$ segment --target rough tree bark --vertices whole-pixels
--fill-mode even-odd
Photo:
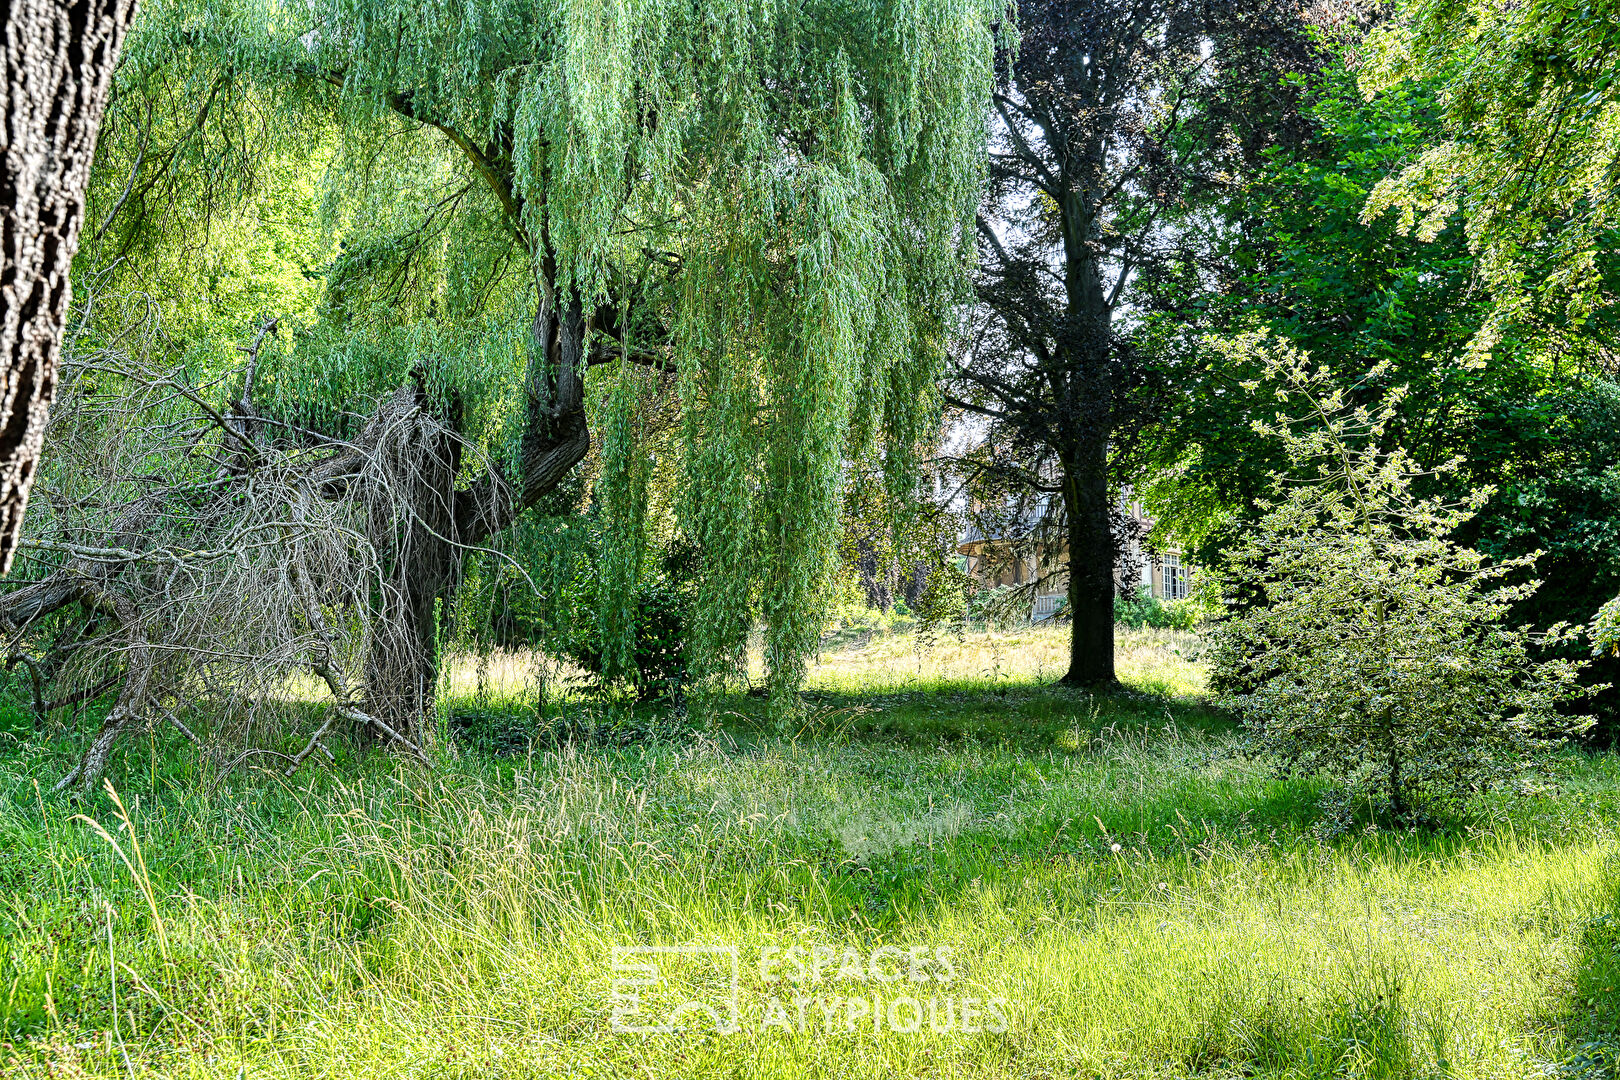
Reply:
[[[1069,569],[1067,595],[1072,618],[1069,669],[1060,681],[1064,685],[1082,687],[1106,686],[1116,682],[1114,643],[1115,547],[1110,509],[1106,442],[1094,439],[1064,465],[1063,498],[1068,536]]]
[[[4,138],[0,148],[0,573],[8,572],[15,553],[55,385],[63,322],[70,298],[69,271],[78,243],[91,162],[119,50],[134,12],[134,0],[4,0],[0,8],[0,46],[4,53]]]
[[[423,449],[420,469],[413,474],[414,490],[406,501],[410,521],[372,520],[371,535],[392,572],[390,598],[366,664],[367,701],[373,713],[422,746],[432,738],[423,721],[432,715],[438,663],[439,615],[459,580],[464,551],[510,526],[519,514],[557,486],[588,453],[590,442],[584,403],[585,344],[590,325],[577,298],[559,308],[549,290],[542,290],[533,327],[534,342],[526,383],[526,417],[517,478],[486,474],[462,491],[455,487],[460,467],[459,446],[451,440]]]

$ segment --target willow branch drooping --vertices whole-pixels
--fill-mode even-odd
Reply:
[[[445,161],[494,195],[480,212],[509,226],[509,249],[528,267],[539,306],[528,386],[555,383],[544,422],[561,430],[563,397],[584,417],[577,392],[562,393],[567,357],[590,354],[592,338],[622,301],[617,283],[657,279],[637,300],[664,338],[638,343],[678,367],[686,436],[685,526],[706,554],[697,647],[717,675],[733,667],[758,595],[769,630],[768,659],[778,685],[795,685],[815,641],[836,530],[841,464],[878,431],[913,437],[932,406],[931,387],[979,185],[993,38],[1005,9],[993,0],[903,0],[873,5],[655,0],[543,3],[532,0],[315,0],[290,21],[279,4],[172,1],[149,6],[137,46],[147,58],[183,50],[254,81],[279,108],[333,113],[350,139],[392,139],[402,117],[442,136]],[[634,549],[640,544],[638,514],[618,499],[608,535]],[[643,452],[634,439],[614,436],[603,449],[608,472],[632,478],[638,469],[614,458]]]

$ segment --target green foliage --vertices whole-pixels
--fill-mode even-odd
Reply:
[[[1594,639],[1599,654],[1611,656],[1620,655],[1620,596],[1603,605],[1596,616],[1593,625]]]
[[[616,640],[598,624],[574,623],[553,640],[562,653],[606,680],[626,678],[641,697],[679,701],[684,696],[690,676],[687,626],[691,602],[690,583],[666,572],[641,581],[626,603],[635,633],[628,643]]]
[[[869,617],[852,613],[870,607],[899,614],[908,628],[914,621],[925,635],[959,624],[966,612],[969,581],[959,564],[962,560],[956,549],[961,535],[962,517],[937,494],[943,484],[930,491],[926,481],[895,491],[888,482],[892,476],[880,465],[853,461],[847,470],[842,492],[841,531],[838,555],[846,600],[839,613],[840,633],[849,633],[852,626],[866,622]]]
[[[915,615],[921,632],[925,635],[935,634],[962,624],[967,617],[969,608],[969,593],[973,586],[970,576],[958,564],[958,560],[953,558],[948,561],[943,560],[928,570],[928,576],[916,606]]]
[[[10,736],[21,739],[33,734],[37,721],[31,710],[23,704],[7,702],[0,705],[0,738]],[[12,686],[6,686],[5,691],[21,700],[26,700],[26,690],[19,692],[19,688]]]
[[[1268,417],[1274,403],[1259,384],[1260,357],[1216,351],[1205,344],[1205,333],[1240,334],[1260,325],[1305,352],[1357,401],[1371,402],[1395,386],[1407,386],[1383,437],[1425,464],[1460,458],[1454,470],[1417,477],[1415,491],[1459,500],[1475,489],[1495,489],[1476,517],[1460,526],[1458,540],[1497,560],[1543,552],[1536,565],[1545,585],[1515,604],[1510,622],[1585,623],[1620,587],[1620,393],[1590,349],[1602,346],[1601,319],[1587,324],[1587,346],[1551,348],[1543,328],[1519,324],[1482,365],[1468,347],[1491,309],[1462,228],[1448,227],[1426,241],[1402,232],[1388,216],[1363,221],[1365,201],[1376,184],[1442,136],[1444,103],[1433,83],[1407,82],[1366,100],[1343,63],[1325,67],[1305,88],[1301,139],[1269,151],[1187,226],[1188,260],[1177,272],[1147,283],[1155,313],[1151,349],[1164,365],[1177,401],[1149,442],[1156,472],[1146,494],[1158,525],[1195,544],[1200,564],[1217,566],[1251,525],[1271,474],[1289,469],[1282,443],[1256,434],[1252,421]],[[1613,725],[1620,697],[1612,689],[1593,702],[1605,735]],[[1582,673],[1587,683],[1616,682],[1620,661],[1609,660]]]
[[[678,540],[643,550],[644,563],[630,572],[609,570],[608,563],[623,551],[603,541],[606,516],[599,511],[524,519],[509,534],[502,551],[469,559],[470,571],[457,594],[458,637],[467,649],[496,646],[538,649],[578,664],[596,678],[600,692],[629,688],[644,699],[680,701],[690,684],[690,636],[688,628],[695,591],[697,553]]]
[[[1414,85],[1367,102],[1359,97],[1351,73],[1335,63],[1302,88],[1304,137],[1268,151],[1187,225],[1185,261],[1143,289],[1156,313],[1149,345],[1174,387],[1176,400],[1150,446],[1158,478],[1148,494],[1155,518],[1188,540],[1224,539],[1223,532],[1237,528],[1273,473],[1288,466],[1279,443],[1257,437],[1251,423],[1269,414],[1268,396],[1245,388],[1261,371],[1257,357],[1222,354],[1208,347],[1205,334],[1239,335],[1262,325],[1331,369],[1346,386],[1361,380],[1373,364],[1388,363],[1388,381],[1366,386],[1374,394],[1390,380],[1413,387],[1392,430],[1421,461],[1475,456],[1468,441],[1479,418],[1514,406],[1536,392],[1537,379],[1518,356],[1504,355],[1488,369],[1464,366],[1459,359],[1483,315],[1484,301],[1469,291],[1473,264],[1457,229],[1442,233],[1430,244],[1402,235],[1388,222],[1364,223],[1360,216],[1371,187],[1432,137],[1437,127],[1433,92]]]
[[[1224,572],[1229,611],[1214,629],[1211,657],[1215,680],[1263,746],[1293,770],[1332,776],[1345,800],[1376,799],[1403,817],[1416,810],[1453,811],[1471,792],[1497,787],[1518,775],[1534,754],[1591,724],[1561,715],[1558,705],[1577,694],[1578,661],[1538,658],[1529,629],[1503,625],[1512,605],[1534,592],[1539,582],[1505,583],[1504,578],[1533,564],[1534,555],[1492,563],[1451,536],[1487,499],[1481,491],[1460,505],[1412,494],[1419,469],[1403,450],[1385,448],[1384,434],[1398,412],[1400,389],[1376,406],[1352,406],[1326,370],[1312,368],[1303,354],[1253,335],[1224,347],[1263,356],[1276,400],[1314,422],[1281,412],[1262,431],[1282,442],[1295,468],[1276,480],[1275,492]],[[1554,645],[1570,633],[1556,625],[1545,636]]]
[[[583,343],[599,373],[591,390],[608,587],[597,591],[608,671],[627,671],[637,584],[650,534],[638,508],[653,457],[680,467],[682,525],[702,551],[693,659],[705,677],[737,675],[747,631],[762,618],[773,682],[791,691],[817,641],[831,590],[843,464],[878,445],[894,491],[910,491],[918,441],[934,426],[934,385],[950,311],[963,289],[963,245],[977,205],[993,37],[1006,12],[986,0],[903,0],[870,6],[626,0],[588,6],[509,0],[419,4],[416,0],[320,0],[289,19],[280,6],[255,0],[147,3],[130,40],[97,191],[97,208],[125,208],[111,232],[144,252],[165,247],[160,217],[189,243],[282,171],[322,175],[317,208],[290,213],[330,256],[317,311],[302,321],[294,354],[267,365],[263,382],[277,418],[342,434],[365,398],[418,378],[476,448],[513,474],[535,379],[531,331],[539,299],[560,310],[576,297],[598,332]],[[614,354],[634,353],[673,378],[679,439],[648,442],[640,380],[613,367]],[[118,201],[126,176],[136,196]]]
[[[1115,623],[1134,628],[1192,630],[1199,624],[1199,614],[1192,600],[1166,602],[1152,595],[1148,588],[1140,587],[1131,596],[1115,595]]]
[[[646,395],[637,391],[639,379],[628,364],[621,363],[604,412],[603,469],[596,486],[604,535],[620,539],[603,545],[597,563],[597,648],[573,651],[589,669],[610,677],[629,677],[646,686],[648,678],[662,685],[668,681],[668,667],[677,653],[684,653],[685,619],[672,598],[665,598],[652,583],[640,580],[647,556],[646,529],[651,462],[649,455],[637,452],[637,423],[647,408]],[[684,682],[684,660],[681,662],[680,681]],[[681,640],[665,641],[672,632]],[[665,658],[656,660],[652,648]]]
[[[1616,605],[1603,603],[1620,591],[1620,386],[1605,377],[1554,385],[1524,403],[1482,418],[1476,429],[1477,475],[1494,478],[1497,489],[1476,518],[1464,526],[1458,535],[1495,560],[1542,552],[1535,566],[1542,588],[1516,604],[1510,619],[1542,626],[1558,622],[1589,623]],[[1606,685],[1591,701],[1597,724],[1587,738],[1612,742],[1620,733],[1620,658],[1600,647],[1582,677],[1584,683]],[[1560,650],[1571,657],[1589,652],[1585,644],[1571,642]]]
[[[1616,49],[1620,7],[1611,0],[1528,0],[1510,5],[1487,0],[1404,0],[1391,20],[1370,35],[1361,83],[1368,93],[1398,91],[1410,78],[1434,80],[1443,87],[1445,135],[1377,186],[1365,209],[1368,219],[1396,207],[1401,231],[1431,239],[1461,209],[1481,276],[1496,305],[1473,350],[1487,356],[1513,324],[1547,308],[1577,328],[1606,299],[1603,261],[1620,218],[1615,176],[1620,164],[1620,49]]]
[[[1606,366],[1613,330],[1616,269],[1614,256],[1620,207],[1615,178],[1620,165],[1620,55],[1615,29],[1620,11],[1612,1],[1531,0],[1510,5],[1471,0],[1403,0],[1393,19],[1370,37],[1360,84],[1370,94],[1396,94],[1414,78],[1439,86],[1443,135],[1375,186],[1363,215],[1370,220],[1394,208],[1400,230],[1428,240],[1449,219],[1461,215],[1478,276],[1492,300],[1490,313],[1470,349],[1479,361],[1511,348],[1527,324],[1548,333],[1556,360],[1564,353]],[[1607,578],[1613,594],[1613,561],[1595,575],[1574,567],[1569,577],[1577,581]],[[1580,510],[1591,504],[1591,488],[1574,494]],[[1612,619],[1613,604],[1604,607],[1603,625]]]

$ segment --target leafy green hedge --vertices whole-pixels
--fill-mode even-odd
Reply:
[[[1134,628],[1191,630],[1196,627],[1202,615],[1192,600],[1165,602],[1151,594],[1147,587],[1142,586],[1131,596],[1115,595],[1115,619],[1117,623]]]

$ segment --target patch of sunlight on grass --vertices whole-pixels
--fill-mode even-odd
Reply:
[[[577,665],[530,649],[496,649],[481,653],[451,651],[441,665],[438,693],[442,699],[520,706],[533,703],[543,686],[549,699],[566,695],[590,682],[593,676]]]
[[[878,637],[858,646],[824,651],[811,669],[806,689],[847,694],[951,687],[1046,684],[1061,678],[1068,668],[1070,629],[1064,625],[1037,625],[1008,630],[991,630],[924,638],[912,632]],[[1116,628],[1116,668],[1121,681],[1138,689],[1170,695],[1189,695],[1203,692],[1204,671],[1197,661],[1199,646],[1197,636],[1186,631]]]
[[[878,687],[862,708],[881,715],[934,710],[947,700],[990,715],[1075,699],[1074,736],[1062,744],[982,736],[916,741],[764,733],[735,742],[723,727],[622,747],[573,743],[496,760],[468,751],[429,774],[383,755],[285,780],[238,772],[212,796],[198,795],[190,753],[113,773],[131,817],[123,823],[107,801],[81,808],[44,795],[65,755],[49,748],[0,745],[0,1072],[29,1080],[484,1078],[932,1077],[1487,1078],[1608,1075],[1605,1057],[1620,1048],[1620,758],[1570,752],[1556,759],[1556,783],[1490,798],[1451,831],[1321,835],[1314,780],[1279,776],[1226,727],[1184,722],[1197,708],[1147,695],[1076,695],[1017,686],[1061,675],[1062,629],[1038,628],[932,645],[925,659],[900,639],[825,655],[813,678],[824,692]],[[620,1030],[615,946],[735,946],[738,1032],[722,1035],[695,1013],[662,1035]],[[1190,638],[1148,631],[1121,635],[1120,667],[1134,683],[1194,695],[1201,684]],[[654,1018],[696,995],[730,996],[728,968],[660,953],[661,980],[631,990]],[[776,979],[761,958],[797,946],[833,958],[817,983]],[[950,957],[950,980],[911,982],[910,949]],[[950,1009],[948,1031],[909,1027],[901,998]],[[490,658],[484,686],[518,687],[526,662]],[[963,1031],[965,998],[989,1025],[993,998],[1007,1029]],[[131,861],[74,815],[94,813]],[[460,693],[478,693],[477,667],[453,671]],[[922,684],[944,692],[884,696],[896,687]],[[1113,719],[1135,707],[1148,718],[1132,726]]]

